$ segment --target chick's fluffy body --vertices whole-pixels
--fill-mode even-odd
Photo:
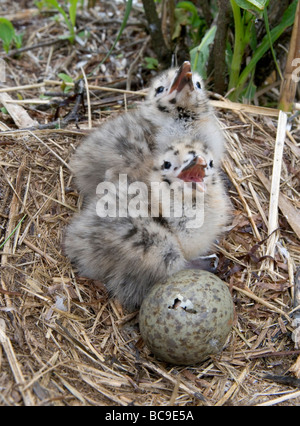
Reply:
[[[224,140],[216,119],[207,99],[202,80],[197,74],[193,74],[191,83],[183,87],[180,91],[176,90],[170,91],[180,69],[170,69],[159,76],[152,82],[146,99],[135,111],[127,112],[105,122],[88,137],[77,150],[71,161],[71,165],[77,185],[85,199],[91,199],[95,196],[97,185],[105,180],[113,179],[120,173],[126,173],[130,181],[143,181],[148,171],[156,150],[166,148],[172,139],[179,139],[186,136],[194,136],[210,146],[214,154],[216,164],[220,162],[224,149]]]
[[[172,274],[189,266],[188,262],[208,252],[216,238],[221,234],[228,218],[228,202],[218,170],[214,165],[214,157],[211,151],[203,146],[201,141],[196,142],[187,139],[175,143],[154,156],[151,170],[148,175],[147,191],[143,194],[143,199],[149,206],[150,211],[151,182],[164,182],[167,186],[175,182],[180,183],[178,192],[171,191],[171,205],[170,214],[165,217],[161,211],[162,198],[153,199],[154,204],[159,206],[159,217],[135,217],[129,214],[125,217],[100,217],[97,213],[97,197],[93,199],[82,212],[75,217],[68,229],[65,245],[68,256],[77,267],[81,275],[104,282],[112,296],[118,298],[123,305],[130,310],[138,308],[151,286],[158,282],[163,282]],[[174,217],[174,206],[183,199],[183,183],[177,176],[179,167],[183,168],[190,156],[202,156],[206,165],[205,178],[206,191],[200,199],[202,204],[196,207],[204,211],[200,226],[189,228],[191,217],[184,214],[179,217]],[[188,209],[194,208],[196,191],[192,188],[192,196],[183,206]],[[117,194],[118,201],[122,196],[121,191],[127,191],[128,187],[122,187]],[[163,170],[163,165],[167,162],[173,165],[167,171]]]

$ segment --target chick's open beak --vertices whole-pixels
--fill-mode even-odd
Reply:
[[[202,192],[203,192],[207,189],[203,180],[205,176],[205,169],[207,166],[206,162],[202,157],[198,156],[197,156],[193,158],[193,159],[179,174],[177,177],[185,182],[195,182],[196,184],[196,188]]]
[[[191,65],[189,61],[185,61],[182,65],[177,72],[177,73],[170,89],[169,93],[172,93],[175,89],[178,93],[179,92],[187,85],[188,85],[190,90],[194,90],[194,87],[192,79]]]

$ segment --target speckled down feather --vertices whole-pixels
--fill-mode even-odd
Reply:
[[[74,155],[70,164],[78,187],[85,199],[92,199],[95,195],[97,185],[106,179],[111,179],[121,173],[126,173],[131,181],[139,180],[143,182],[145,174],[144,169],[148,170],[148,166],[151,162],[155,151],[168,146],[171,140],[193,135],[210,147],[214,154],[216,166],[222,157],[224,148],[224,140],[213,112],[209,105],[203,83],[199,75],[190,72],[190,64],[186,62],[178,69],[170,69],[153,80],[146,99],[136,110],[122,114],[113,119],[109,119],[97,129],[83,142]],[[185,83],[178,84],[179,79]]]
[[[219,173],[218,167],[214,167],[214,155],[208,147],[204,147],[201,140],[185,138],[174,142],[153,157],[151,170],[147,176],[149,192],[152,196],[150,182],[165,182],[167,186],[175,182],[184,182],[178,177],[189,161],[191,165],[195,158],[201,158],[205,169],[205,175],[203,182],[195,183],[201,189],[205,183],[206,191],[201,203],[204,211],[202,227],[189,228],[188,224],[191,219],[184,215],[177,217],[173,214],[176,203],[181,200],[183,188],[177,193],[171,191],[172,203],[169,217],[164,217],[161,212],[162,199],[154,199],[154,204],[159,205],[160,214],[156,217],[134,217],[129,214],[127,217],[99,217],[96,211],[98,199],[94,197],[82,211],[72,221],[67,231],[65,246],[67,254],[78,270],[80,275],[102,281],[107,287],[111,295],[118,298],[123,305],[130,310],[138,308],[150,288],[157,282],[162,282],[174,273],[188,266],[188,262],[208,252],[216,238],[221,234],[228,219],[228,202]],[[144,198],[145,204],[150,201],[146,193]],[[191,198],[191,206],[183,206],[192,208],[195,200]],[[192,187],[192,194],[196,194],[198,190]],[[122,187],[122,191],[127,191],[127,187]],[[117,193],[119,199],[123,194]]]

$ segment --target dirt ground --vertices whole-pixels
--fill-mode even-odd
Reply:
[[[62,97],[62,81],[57,74],[64,73],[76,81],[83,67],[87,75],[97,66],[109,48],[120,27],[119,6],[100,7],[100,18],[81,12],[77,23],[91,33],[84,45],[77,42],[73,45],[58,39],[66,30],[62,22],[52,19],[51,13],[37,14],[33,2],[1,1],[0,15],[10,17],[17,30],[24,32],[23,46],[32,48],[17,55],[0,54],[5,61],[5,79],[0,88],[0,102],[17,109],[0,112],[0,286],[0,405],[135,405],[139,406],[252,405],[299,405],[300,348],[296,341],[297,332],[294,315],[296,272],[300,262],[299,233],[300,213],[299,183],[300,155],[300,116],[292,120],[285,139],[282,161],[279,206],[272,214],[278,215],[279,230],[269,237],[271,179],[276,173],[274,158],[276,135],[280,127],[277,110],[233,104],[211,94],[218,118],[226,136],[228,150],[223,165],[228,190],[233,206],[233,220],[226,233],[215,249],[219,259],[217,275],[228,284],[235,306],[235,324],[222,353],[198,365],[187,367],[170,365],[156,360],[142,340],[138,326],[138,313],[125,312],[117,301],[109,300],[104,285],[78,276],[63,253],[63,238],[65,229],[81,201],[68,166],[71,155],[89,131],[111,117],[143,101],[143,92],[152,73],[141,65],[150,40],[138,23],[138,9],[133,15],[111,59],[88,79],[90,101],[71,85],[67,96]],[[113,87],[117,91],[104,91],[104,87]],[[273,90],[269,96],[275,98],[279,93]]]

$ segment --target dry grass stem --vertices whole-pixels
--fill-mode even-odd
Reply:
[[[266,255],[274,257],[275,251],[275,245],[278,239],[278,235],[274,232],[278,227],[278,207],[279,201],[280,183],[282,166],[283,156],[283,152],[286,134],[287,120],[287,114],[281,111],[279,114],[277,134],[275,143],[275,147],[273,164],[272,179],[270,197],[269,209],[269,213],[268,232],[271,236],[268,241]]]

